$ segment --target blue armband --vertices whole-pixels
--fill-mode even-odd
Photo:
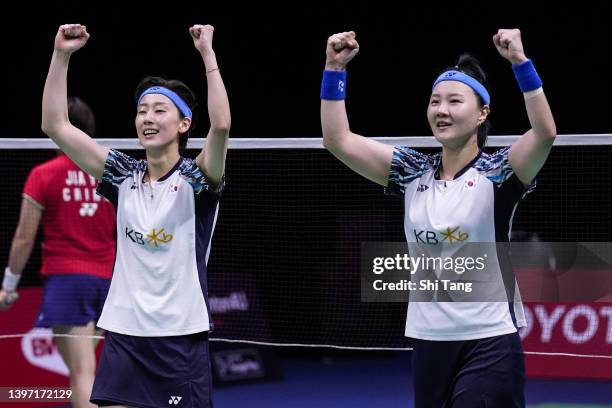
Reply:
[[[523,93],[535,90],[542,87],[542,82],[540,78],[535,69],[531,59],[528,60],[520,64],[512,65],[512,68],[520,88]]]
[[[321,87],[321,91],[320,98],[324,100],[342,100],[346,98],[346,71],[335,71],[325,70],[323,73],[323,77]]]

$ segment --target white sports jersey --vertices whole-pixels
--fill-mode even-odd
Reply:
[[[437,175],[441,161],[441,154],[428,155],[406,148],[395,148],[386,193],[405,195],[405,232],[408,243],[418,243],[420,247],[443,244],[459,248],[467,242],[478,243],[508,242],[513,215],[518,202],[535,187],[535,182],[526,188],[513,172],[508,159],[509,146],[490,154],[482,152],[450,181],[440,180]],[[517,288],[513,302],[409,302],[407,316],[405,335],[413,338],[429,340],[471,340],[516,332],[517,328],[525,325],[524,312]],[[498,252],[488,259],[486,273],[497,274],[509,265],[499,262],[505,255]]]
[[[116,205],[117,218],[117,251],[110,289],[98,324],[101,328],[121,334],[147,337],[185,335],[210,330],[210,322],[207,301],[206,265],[218,209],[219,194],[223,187],[223,182],[214,190],[207,182],[203,173],[192,159],[183,158],[162,178],[151,183],[142,181],[148,165],[146,161],[135,159],[111,149],[106,161],[102,181],[97,191]]]

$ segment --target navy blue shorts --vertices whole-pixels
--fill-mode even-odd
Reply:
[[[207,332],[182,336],[156,337],[143,337],[129,336],[111,332],[107,332],[93,387],[90,401],[100,406],[121,405],[142,408],[172,407],[183,408],[212,408],[212,383]]]
[[[83,274],[66,274],[64,275],[50,275],[45,279],[43,298],[40,310],[34,325],[38,327],[71,326],[83,326],[92,321],[97,322],[101,313],[110,285],[110,279]]]
[[[525,375],[524,356],[519,333],[513,333],[489,338],[464,341],[437,341],[415,340],[412,359],[415,402],[415,408],[483,408],[487,407],[504,408],[525,407],[524,390]]]

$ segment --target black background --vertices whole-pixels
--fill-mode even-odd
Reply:
[[[134,90],[138,81],[149,74],[184,80],[196,93],[202,106],[206,98],[203,65],[186,30],[194,23],[215,25],[214,46],[229,94],[232,113],[232,137],[320,137],[319,92],[326,40],[334,31],[355,30],[362,50],[348,68],[348,108],[353,131],[370,136],[431,135],[425,115],[430,86],[439,71],[455,62],[458,55],[466,50],[479,58],[489,74],[492,103],[492,134],[519,134],[529,129],[523,103],[508,62],[497,53],[491,38],[498,28],[521,28],[527,56],[532,58],[540,74],[556,118],[559,133],[610,133],[609,112],[611,59],[610,52],[612,12],[606,2],[570,2],[566,5],[540,2],[391,2],[283,2],[275,4],[260,2],[125,1],[121,2],[55,2],[43,6],[29,1],[6,5],[2,15],[3,62],[4,76],[2,137],[43,137],[39,129],[42,91],[53,47],[53,40],[59,24],[77,22],[87,25],[92,39],[72,57],[69,76],[69,92],[89,101],[97,115],[99,137],[134,137]],[[195,136],[203,136],[208,126],[205,113]]]

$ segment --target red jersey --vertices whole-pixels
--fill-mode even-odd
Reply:
[[[43,211],[41,222],[44,234],[41,275],[60,274],[86,274],[106,278],[111,278],[115,255],[115,211],[113,205],[106,199],[96,194],[97,180],[83,171],[63,153],[59,156],[33,168],[28,177],[23,190],[23,196]]]

